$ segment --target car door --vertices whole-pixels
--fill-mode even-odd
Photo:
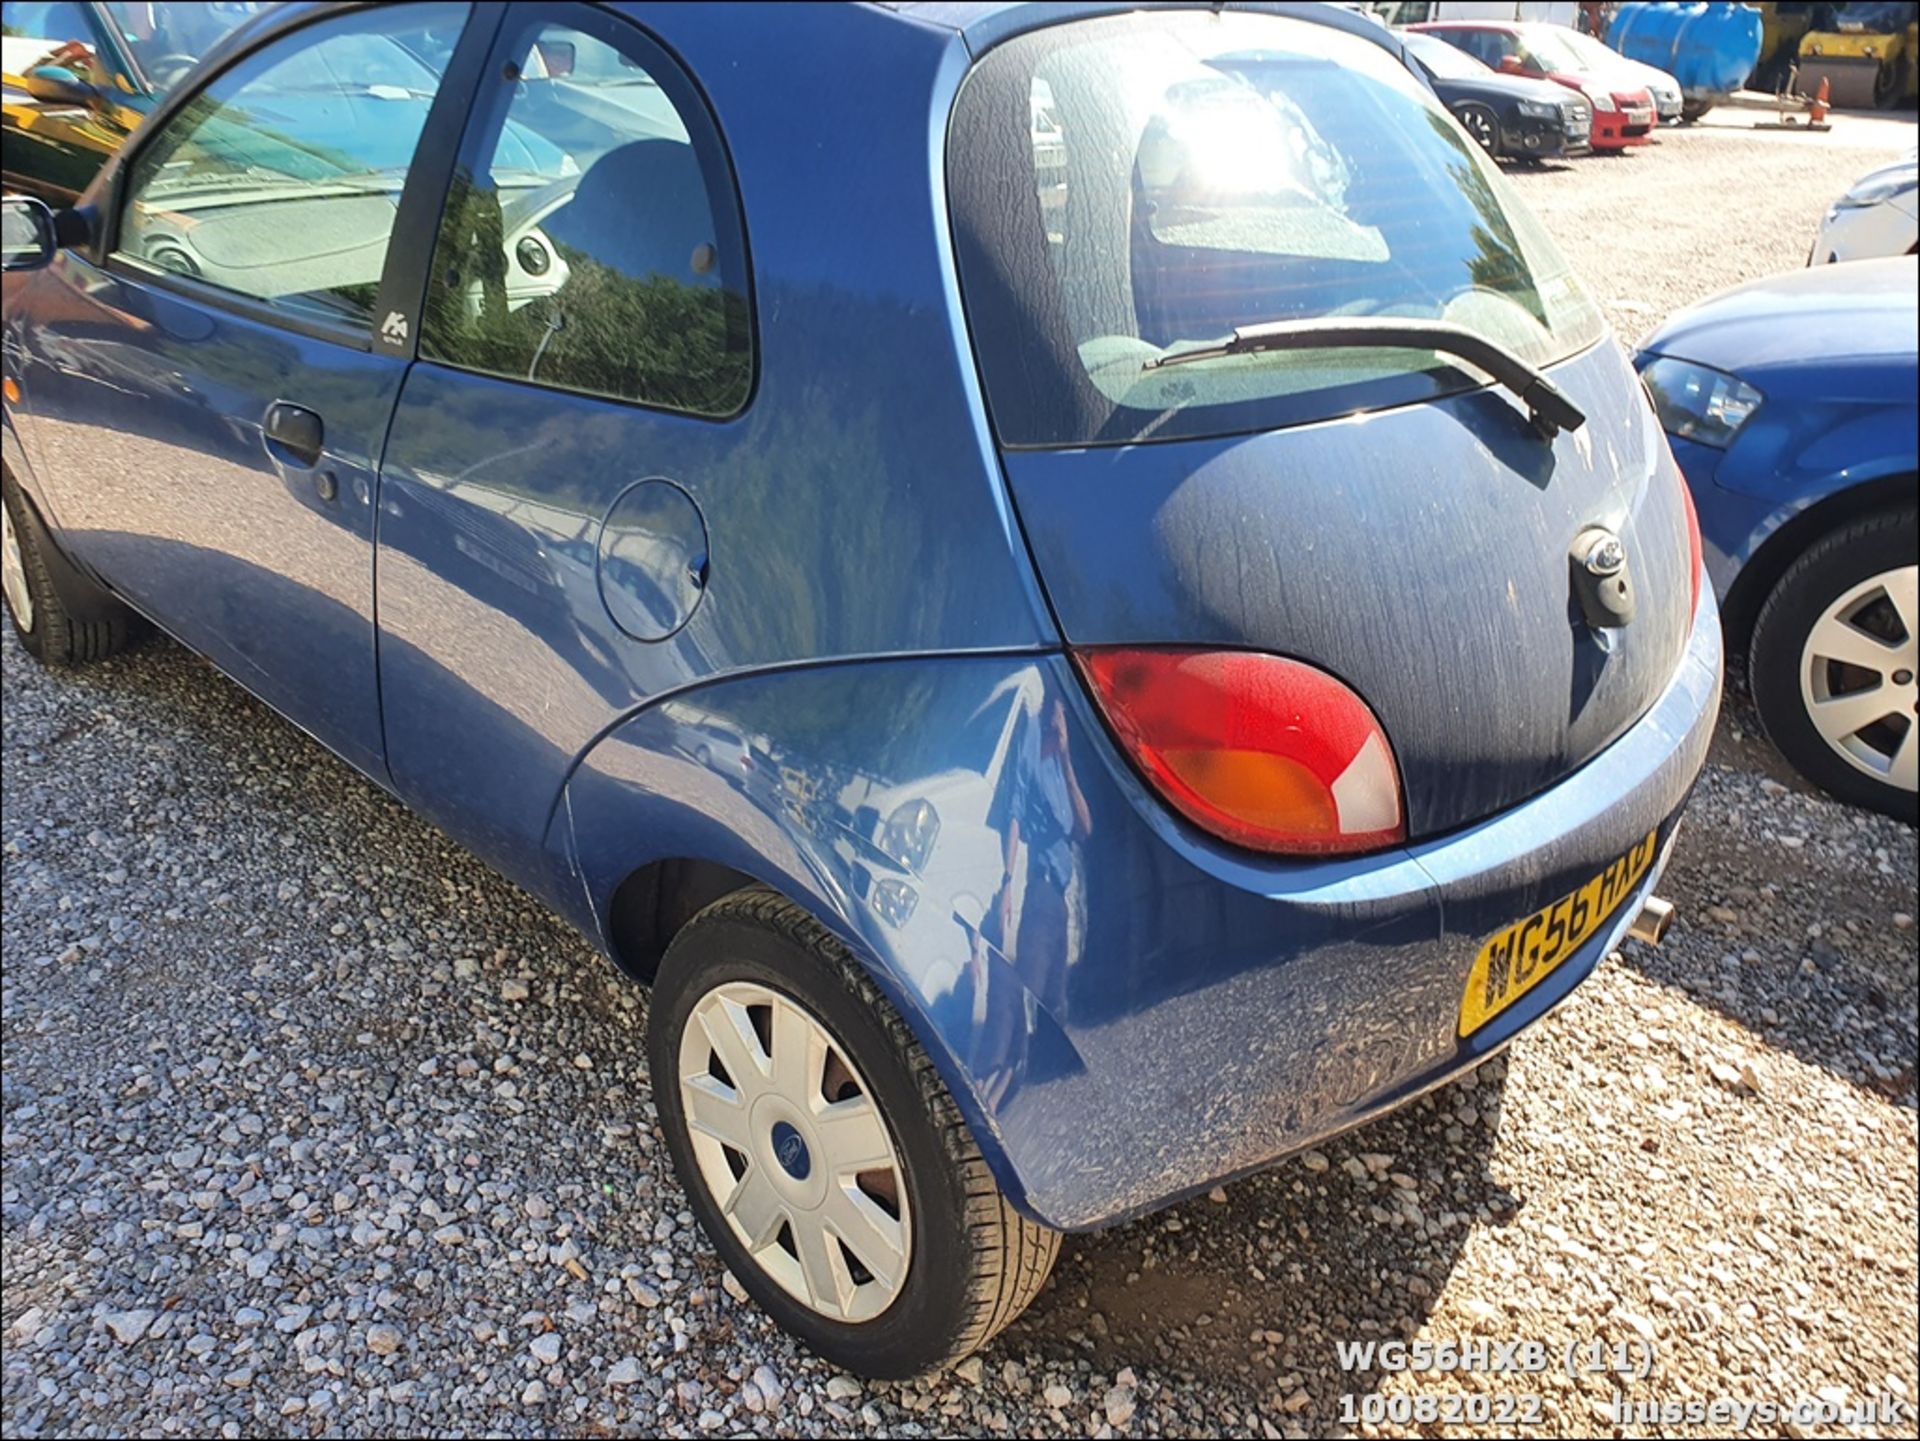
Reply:
[[[334,13],[270,36],[192,91],[171,98],[107,187],[99,258],[64,252],[31,297],[34,356],[25,384],[36,467],[65,545],[149,616],[361,769],[384,779],[384,751],[374,658],[374,537],[378,460],[407,365],[422,266],[471,79],[443,87],[425,41],[474,14],[467,4],[434,3]],[[479,63],[491,34],[475,34],[445,67],[450,83]],[[424,235],[410,237],[410,215],[424,218]],[[470,28],[498,22],[495,7]]]
[[[705,524],[724,481],[735,478],[754,366],[743,225],[725,146],[698,90],[669,54],[634,23],[591,6],[509,6],[450,182],[422,317],[420,354],[405,383],[381,470],[380,667],[392,777],[399,794],[480,853],[531,884],[525,858],[538,853],[569,765],[621,712],[715,667]]]

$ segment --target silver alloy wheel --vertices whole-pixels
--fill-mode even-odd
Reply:
[[[0,501],[0,581],[7,601],[22,632],[31,633],[35,623],[35,608],[10,507]]]
[[[703,1182],[734,1234],[765,1272],[794,1298],[832,1320],[859,1323],[879,1317],[899,1295],[911,1262],[911,1219],[900,1153],[869,1087],[824,1025],[793,998],[753,982],[729,982],[703,995],[688,1017],[679,1046],[680,1090],[691,1146]]]
[[[1830,748],[1858,770],[1902,790],[1914,792],[1920,763],[1920,717],[1917,713],[1916,669],[1920,669],[1920,566],[1907,566],[1875,575],[1848,590],[1824,611],[1809,632],[1802,651],[1801,692],[1811,723]],[[1897,640],[1888,637],[1896,622],[1902,634]]]

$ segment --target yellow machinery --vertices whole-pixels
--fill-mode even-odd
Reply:
[[[1823,79],[1828,82],[1831,105],[1842,108],[1913,107],[1920,96],[1920,12],[1913,4],[1882,0],[1860,0],[1816,8],[1831,11],[1831,19],[1817,14],[1799,46],[1797,92],[1815,96]]]
[[[1809,31],[1815,9],[1829,8],[1804,0],[1754,0],[1763,20],[1763,39],[1761,53],[1748,82],[1750,88],[1770,93],[1783,90],[1793,68],[1802,37]]]

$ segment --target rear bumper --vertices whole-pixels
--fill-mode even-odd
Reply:
[[[1641,720],[1601,755],[1542,795],[1453,835],[1357,861],[1279,867],[1203,853],[1187,835],[1173,842],[1184,852],[1154,880],[1166,891],[1134,914],[1126,944],[1157,966],[1189,971],[1196,983],[1102,1021],[1069,1013],[1029,1018],[1029,1028],[1059,1024],[1083,1071],[1003,1094],[992,1119],[1027,1210],[1054,1226],[1081,1230],[1125,1219],[1278,1159],[1390,1110],[1480,1064],[1559,1003],[1617,943],[1660,877],[1680,811],[1705,758],[1721,694],[1718,610],[1705,590],[1688,650],[1665,692]],[[1657,863],[1581,949],[1506,1012],[1463,1040],[1455,1033],[1462,993],[1484,940],[1578,887],[1652,831],[1660,835]],[[1114,956],[1112,985],[1124,985],[1130,966]]]

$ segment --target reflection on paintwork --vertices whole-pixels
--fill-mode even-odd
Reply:
[[[497,863],[546,836],[554,798],[574,759],[621,714],[703,679],[761,665],[926,649],[1032,649],[1047,642],[1023,552],[978,539],[1005,534],[998,500],[960,391],[923,390],[929,364],[957,365],[959,355],[940,351],[942,316],[848,292],[788,291],[772,270],[759,278],[771,300],[761,328],[767,346],[838,348],[837,364],[767,376],[749,413],[725,425],[415,363],[400,400],[382,472],[381,663],[390,765],[403,794]],[[672,480],[699,507],[710,543],[710,577],[691,618],[665,639],[643,645],[616,624],[600,594],[596,528],[621,494],[648,478]],[[536,554],[553,579],[535,595],[497,571],[524,571]],[[931,470],[927,455],[949,457],[950,469]],[[908,352],[923,356],[909,369],[891,358]],[[924,472],[940,482],[902,483]]]
[[[960,1098],[1036,1212],[1061,1225],[1086,1224],[1162,1201],[1202,1174],[1251,1168],[1477,1061],[1564,996],[1616,940],[1614,923],[1514,1010],[1463,1043],[1454,1036],[1462,985],[1483,937],[1567,890],[1650,830],[1665,827],[1705,752],[1719,693],[1718,633],[1709,608],[1676,677],[1645,722],[1614,748],[1603,776],[1591,768],[1464,835],[1358,861],[1264,861],[1201,841],[1149,801],[1106,741],[1067,662],[1057,657],[870,662],[731,680],[666,700],[597,745],[570,782],[568,806],[584,882],[601,915],[619,881],[654,855],[699,854],[738,867],[833,917],[966,1083]],[[917,866],[891,848],[887,818],[922,801],[939,813],[938,833]],[[692,760],[689,736],[735,734],[768,762],[741,768]],[[847,737],[856,716],[891,717],[886,736]],[[917,896],[904,918],[893,912],[901,887]]]
[[[601,526],[598,547],[598,578],[603,600],[618,626],[635,640],[662,641],[687,622],[703,597],[708,578],[707,532],[698,508],[684,490],[668,481],[655,479],[638,483],[618,497]]]
[[[53,507],[76,558],[110,576],[158,623],[241,679],[260,696],[356,765],[383,779],[382,734],[373,653],[372,485],[378,449],[400,385],[403,363],[292,335],[114,277],[67,253],[36,280],[56,283],[64,302],[22,387],[31,398],[30,438],[38,473],[54,478]],[[326,417],[324,466],[337,479],[337,500],[322,500],[312,470],[284,465],[269,453],[259,427],[270,405],[291,399]]]

